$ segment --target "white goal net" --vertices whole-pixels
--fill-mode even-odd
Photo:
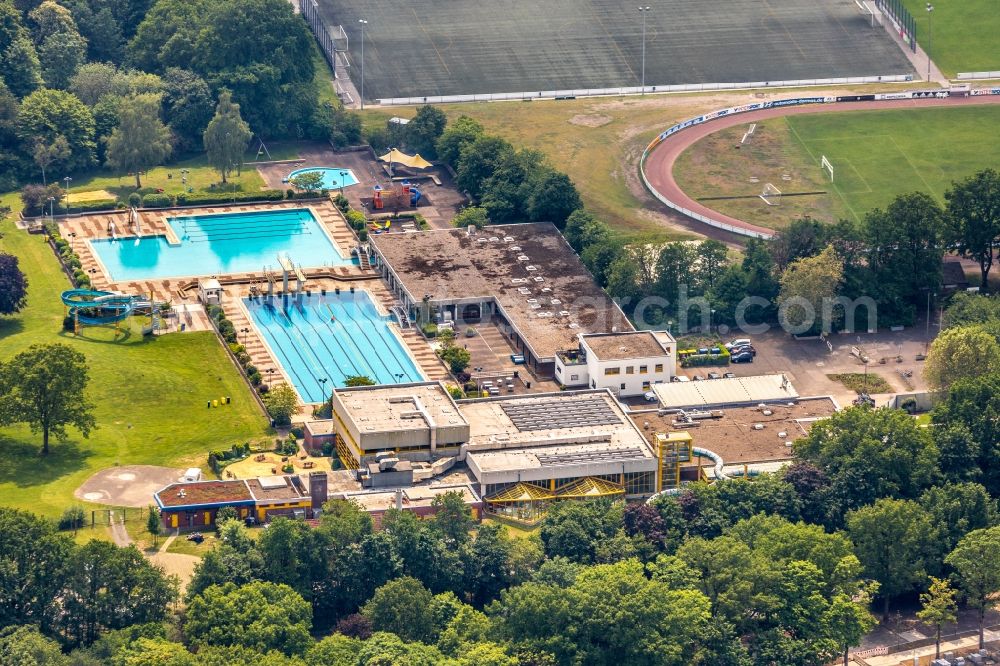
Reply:
[[[767,205],[772,206],[780,205],[781,195],[781,191],[771,183],[766,183],[760,196],[760,197]]]
[[[821,158],[821,168],[829,173],[830,179],[832,183],[834,180],[834,170],[832,164],[824,154]]]

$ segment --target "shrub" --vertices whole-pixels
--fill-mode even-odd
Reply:
[[[224,318],[224,309],[217,305],[208,305],[207,312],[210,318],[211,318],[218,323]]]
[[[262,378],[259,372],[256,371],[248,375],[250,381],[253,386],[257,386],[261,384]]]
[[[248,361],[244,366],[245,372],[249,375],[260,374],[257,368],[253,364]]]
[[[438,333],[438,326],[434,323],[430,322],[422,325],[421,328],[422,333],[428,338],[435,338]]]
[[[281,468],[283,473],[287,474],[291,474],[294,473],[294,467],[291,463],[287,463]]]
[[[116,210],[118,201],[115,199],[104,199],[102,200],[97,200],[75,203],[70,206],[72,212],[78,212],[82,213],[86,212],[105,211],[109,211]]]
[[[348,199],[343,195],[338,193],[334,199],[334,203],[339,210],[345,214],[350,210],[350,205]]]
[[[246,352],[244,345],[236,343],[238,344],[229,344],[228,346],[231,352],[235,355],[237,355],[242,352]],[[219,307],[217,306],[209,306],[210,309],[214,307]]]
[[[218,327],[219,331],[224,337],[228,334],[234,334],[234,340],[228,340],[229,342],[236,343],[235,336],[235,330],[234,326],[231,321],[225,318],[221,318],[223,319],[218,320]]]
[[[463,348],[452,345],[446,345],[438,350],[438,355],[443,361],[449,365],[451,372],[456,374],[465,370],[468,366],[471,360],[471,355],[469,351]]]
[[[348,210],[345,215],[347,221],[353,229],[358,230],[366,228],[367,221],[364,214],[355,210]]]
[[[75,326],[74,318],[71,316],[66,316],[63,320],[63,330],[68,332],[74,330]]]
[[[54,244],[57,250],[60,254],[69,248],[69,243],[64,239],[60,237],[55,237]]]
[[[170,195],[163,193],[153,193],[142,196],[142,206],[146,208],[165,208],[173,206],[173,199]]]
[[[234,507],[226,506],[218,509],[216,516],[216,523],[217,525],[227,520],[239,520],[239,515],[237,511]]]
[[[296,440],[292,439],[285,439],[279,448],[280,453],[287,456],[295,455],[298,451],[298,446]]]
[[[464,396],[462,389],[457,386],[453,385],[448,385],[447,389],[452,398],[457,400],[463,398]]]
[[[142,202],[142,197],[138,192],[134,192],[128,195],[128,203],[129,207],[139,207]]]
[[[79,269],[83,266],[79,258],[76,254],[71,252],[67,257],[67,265],[72,269]]]
[[[217,457],[214,452],[210,452],[208,456],[207,462],[209,467],[215,474],[220,474],[221,466]]]
[[[29,184],[22,188],[20,195],[24,206],[24,211],[26,215],[37,215],[47,213],[49,209],[49,197],[53,197],[55,201],[53,206],[54,212],[62,212],[61,205],[62,199],[64,192],[58,185],[52,184],[45,186],[34,184]]]
[[[269,390],[270,390],[268,385],[262,383],[256,387],[258,393],[263,396],[263,395],[267,394]]]
[[[242,366],[247,366],[250,362],[251,358],[249,354],[244,351],[241,351],[234,355],[236,359],[240,364]]]
[[[85,514],[83,508],[79,506],[72,506],[65,509],[58,522],[58,530],[76,530],[83,527],[85,519]]]
[[[296,426],[291,429],[290,434],[290,438],[298,439],[302,439],[304,436],[304,429],[298,426]]]
[[[323,456],[331,456],[333,452],[334,446],[332,441],[327,440],[323,443],[322,448],[322,452]]]
[[[368,239],[368,232],[367,228],[361,228],[357,233],[360,242],[366,242]]]
[[[177,205],[198,205],[233,202],[279,201],[285,199],[285,192],[281,190],[264,190],[249,192],[226,192],[222,191],[211,193],[182,193],[177,195],[176,201]]]

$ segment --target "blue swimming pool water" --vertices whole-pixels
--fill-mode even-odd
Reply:
[[[266,266],[278,268],[278,252],[285,252],[295,264],[305,267],[339,266],[352,264],[354,260],[342,257],[308,208],[265,211],[199,215],[168,218],[168,223],[180,241],[180,245],[170,245],[164,236],[150,236],[139,239],[112,240],[108,239],[91,240],[91,245],[114,281],[213,275],[257,271]]]
[[[319,172],[323,174],[323,187],[330,190],[341,188],[356,184],[359,182],[352,170],[347,168],[321,167],[307,167],[292,171],[288,175],[288,180],[299,174],[310,172]]]
[[[245,298],[244,302],[255,324],[280,362],[286,374],[304,401],[316,403],[328,399],[331,388],[345,386],[346,378],[353,375],[369,376],[378,384],[394,384],[425,380],[423,376],[388,323],[388,319],[379,315],[368,293],[363,291],[352,293],[344,291],[340,294],[333,293],[304,295],[299,300],[294,296]],[[321,382],[322,377],[328,379],[324,388]]]

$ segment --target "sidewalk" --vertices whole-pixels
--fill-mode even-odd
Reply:
[[[918,41],[916,52],[911,49],[894,29],[891,20],[876,8],[871,0],[866,0],[865,5],[876,14],[878,20],[886,31],[907,57],[917,72],[916,80],[928,81],[928,65],[930,65],[930,82],[936,83],[945,89],[950,86],[950,81],[938,68],[933,62],[929,62],[929,58]]]

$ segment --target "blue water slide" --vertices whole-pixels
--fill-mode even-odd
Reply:
[[[133,312],[137,304],[142,298],[104,291],[84,289],[75,289],[62,292],[61,297],[62,302],[69,310],[69,315],[75,318],[79,323],[87,325],[100,325],[119,322],[129,317]]]

